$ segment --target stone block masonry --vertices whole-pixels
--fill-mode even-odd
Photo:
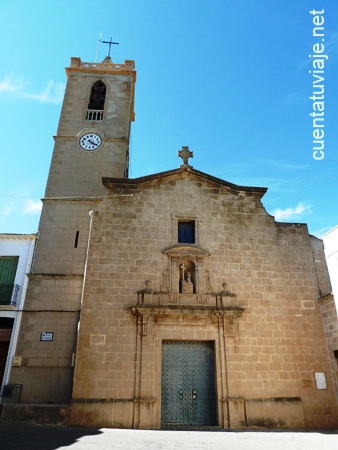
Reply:
[[[80,325],[73,395],[74,423],[83,424],[84,411],[94,411],[104,399],[109,399],[109,406],[105,403],[112,426],[116,426],[115,418],[121,401],[126,403],[126,416],[119,414],[119,423],[126,427],[159,428],[161,403],[161,347],[164,340],[205,341],[214,342],[216,371],[217,413],[220,426],[241,427],[245,426],[318,427],[333,426],[337,418],[337,408],[333,393],[334,385],[318,301],[319,293],[309,236],[305,225],[276,223],[261,207],[258,192],[242,195],[224,185],[216,185],[210,180],[202,179],[192,171],[180,169],[154,179],[143,179],[138,183],[124,181],[123,190],[116,179],[109,185],[109,194],[94,211]],[[179,292],[178,268],[181,262],[190,258],[197,265],[196,294],[182,296]],[[191,248],[180,248],[176,240],[177,217],[195,218],[196,226],[196,241]],[[224,282],[233,296],[227,295],[228,310],[211,306],[219,304]],[[325,372],[328,389],[318,390],[315,383],[315,372]],[[165,273],[169,274],[165,289],[169,293],[161,292]],[[135,291],[143,292],[142,307]],[[194,258],[193,253],[198,247],[202,256]],[[241,307],[244,312],[234,315],[237,307]],[[234,407],[234,399],[244,399],[238,403]]]

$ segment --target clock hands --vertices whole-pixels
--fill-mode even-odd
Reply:
[[[102,143],[102,139],[98,134],[92,133],[87,133],[82,136],[79,143],[82,149],[90,151],[91,150],[96,150],[100,147]]]

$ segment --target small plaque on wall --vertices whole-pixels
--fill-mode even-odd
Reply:
[[[319,390],[323,390],[327,389],[327,385],[326,376],[324,372],[315,372],[316,388]]]
[[[40,341],[53,341],[54,333],[55,332],[42,332],[40,336]]]
[[[13,360],[12,366],[15,367],[21,367],[22,361],[22,356],[15,356],[14,355]]]

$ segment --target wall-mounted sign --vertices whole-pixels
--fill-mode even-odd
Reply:
[[[40,337],[40,341],[53,341],[54,333],[55,332],[42,332]]]
[[[315,372],[315,376],[316,384],[317,389],[320,390],[327,389],[327,387],[326,376],[324,372]]]
[[[21,367],[22,361],[22,356],[17,356],[17,355],[13,357],[13,367]]]

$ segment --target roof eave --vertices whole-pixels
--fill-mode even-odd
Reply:
[[[104,187],[108,190],[116,188],[123,189],[129,188],[130,189],[135,189],[140,185],[162,179],[181,174],[186,172],[204,180],[220,186],[224,186],[238,193],[241,192],[255,194],[262,198],[267,191],[267,187],[240,186],[199,171],[188,165],[182,165],[180,168],[136,178],[132,179],[126,178],[121,178],[103,177],[102,180]]]

